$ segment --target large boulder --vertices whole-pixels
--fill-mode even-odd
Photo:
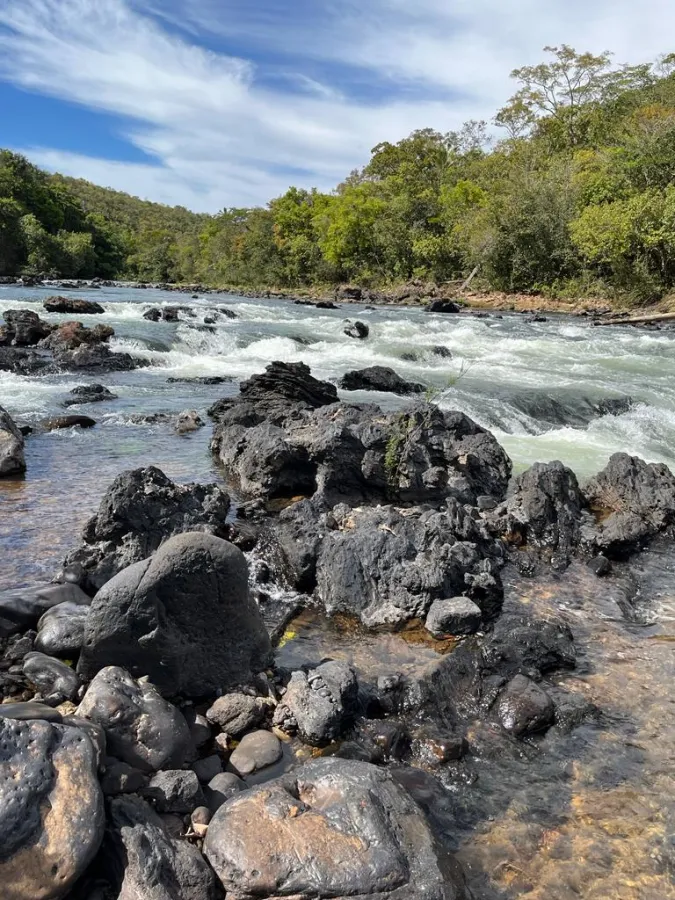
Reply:
[[[56,900],[63,897],[92,861],[102,840],[104,829],[103,796],[97,779],[97,752],[90,738],[79,728],[35,720],[21,721],[0,717],[0,877],[3,900]]]
[[[28,310],[8,310],[3,313],[5,325],[0,328],[0,343],[15,346],[34,346],[50,334],[54,327],[43,321],[35,312]]]
[[[111,666],[99,672],[90,684],[78,709],[78,716],[90,720],[104,729],[110,755],[145,772],[157,771],[163,768],[179,768],[194,749],[186,720],[179,710],[163,698],[152,684],[136,681],[123,669]]]
[[[83,572],[83,584],[88,590],[97,590],[124,568],[147,558],[169,537],[187,531],[202,531],[218,535],[226,535],[226,519],[230,505],[229,496],[217,485],[177,485],[156,467],[126,471],[115,479],[104,495],[97,513],[85,526],[82,546],[69,554],[65,562],[66,568],[73,567]]]
[[[423,813],[403,788],[397,785],[387,771],[365,763],[332,758],[316,760],[281,778],[231,798],[218,809],[210,823],[203,850],[231,900],[252,900],[263,897],[274,900],[292,896],[296,900],[322,900],[326,897],[383,900],[453,900],[458,896],[448,859],[435,842]]]
[[[72,313],[85,315],[88,314],[102,314],[106,311],[99,303],[85,299],[60,296],[53,296],[48,298],[43,302],[43,306],[46,311],[52,313]]]
[[[393,369],[383,366],[373,366],[364,369],[349,371],[341,379],[339,385],[341,389],[349,391],[377,391],[404,395],[425,392],[425,386],[421,384],[407,381],[397,374]]]
[[[665,464],[648,464],[642,460],[624,453],[616,453],[610,459],[605,469],[588,482],[583,491],[588,506],[597,519],[590,542],[593,548],[615,558],[625,556],[641,547],[646,540],[675,523],[675,477]]]
[[[24,453],[24,441],[20,431],[7,411],[0,405],[0,477],[17,474],[25,471],[26,467]]]
[[[128,567],[106,584],[94,597],[85,625],[85,639],[77,670],[88,679],[106,665],[123,666],[136,676],[146,675],[164,694],[197,697],[211,696],[248,681],[267,665],[271,651],[268,635],[257,607],[249,592],[247,563],[241,551],[227,542],[206,533],[186,533],[168,539],[152,557]]]
[[[217,896],[215,879],[211,870],[196,847],[183,840],[172,838],[159,817],[146,801],[135,795],[115,797],[108,802],[109,822],[101,858],[102,871],[107,881],[112,887],[117,900],[214,900]]]

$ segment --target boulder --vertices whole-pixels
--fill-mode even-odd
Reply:
[[[204,797],[196,773],[190,770],[171,770],[159,772],[151,778],[148,784],[142,791],[143,796],[152,801],[155,809],[161,813],[167,813],[188,814],[204,803]]]
[[[319,747],[337,740],[353,722],[358,700],[358,685],[356,673],[345,661],[328,661],[313,669],[293,672],[285,693],[275,712],[274,724],[293,734],[297,732],[305,743]]]
[[[199,782],[208,784],[212,779],[223,772],[223,766],[220,755],[213,754],[212,755],[195,761],[192,765],[192,769],[199,781]]]
[[[3,313],[3,318],[6,324],[0,328],[0,343],[20,347],[35,346],[50,334],[54,327],[41,319],[36,313],[28,310],[8,310]]]
[[[64,602],[52,607],[43,614],[38,623],[38,632],[35,642],[35,649],[46,654],[64,659],[72,659],[78,656],[84,640],[84,630],[86,617],[88,613],[88,604],[69,602]]]
[[[70,391],[71,396],[64,401],[63,405],[67,407],[78,404],[111,401],[119,397],[101,384],[92,384],[79,386]]]
[[[226,519],[230,505],[230,497],[217,485],[177,485],[155,467],[125,471],[115,479],[104,495],[97,513],[86,525],[83,534],[83,545],[66,557],[65,566],[80,566],[84,572],[83,584],[89,589],[95,591],[130,564],[144,560],[171,536],[188,531],[202,531],[219,535],[226,534]]]
[[[344,330],[344,334],[351,338],[360,339],[364,339],[368,338],[370,331],[368,325],[358,320],[352,322],[347,320]]]
[[[112,886],[117,900],[216,900],[217,894],[214,876],[198,849],[186,841],[172,838],[159,817],[143,799],[134,795],[115,797],[109,801],[109,823],[101,857],[103,872]]]
[[[92,345],[108,341],[114,334],[112,327],[105,325],[98,325],[91,329],[84,326],[80,321],[68,321],[55,329],[39,343],[42,348],[54,351],[56,354],[67,351],[72,351],[84,345]]]
[[[465,635],[474,634],[481,627],[482,613],[480,609],[473,601],[466,597],[456,597],[454,598],[435,600],[432,604],[426,617],[425,626],[429,632],[438,637],[446,635]]]
[[[222,696],[217,699],[207,711],[206,716],[209,721],[218,725],[221,729],[232,737],[236,738],[260,723],[264,716],[264,706],[258,698],[236,692]]]
[[[587,503],[596,518],[596,524],[589,542],[594,550],[599,551],[612,558],[622,558],[638,549],[650,538],[675,523],[675,477],[665,464],[648,464],[642,460],[624,453],[617,453],[612,456],[607,466],[585,485],[583,493]]]
[[[106,311],[99,303],[79,298],[74,298],[59,296],[48,297],[43,303],[43,306],[46,311],[52,313],[72,313],[85,315],[92,314],[102,314]]]
[[[339,385],[341,389],[351,391],[377,391],[405,395],[425,392],[425,385],[406,381],[392,369],[384,366],[372,366],[364,369],[347,372],[341,379]]]
[[[198,430],[206,424],[203,421],[196,410],[185,410],[178,414],[175,426],[175,431],[179,434],[186,434]]]
[[[67,700],[72,701],[76,699],[81,683],[79,678],[72,668],[59,660],[39,652],[29,652],[23,660],[23,671],[27,678],[47,700],[55,705],[60,704]]]
[[[0,877],[4,900],[55,900],[64,896],[75,882],[85,871],[99,849],[105,825],[102,793],[97,779],[97,755],[90,738],[78,728],[36,720],[22,721],[0,718]]]
[[[193,749],[189,728],[184,717],[178,709],[163,699],[155,687],[149,683],[136,681],[123,669],[111,666],[101,670],[93,679],[78,709],[78,715],[100,725],[105,731],[110,755],[144,772],[158,771],[163,768],[179,768]]]
[[[265,730],[251,731],[244,736],[232,753],[229,760],[229,765],[236,774],[243,777],[253,774],[276,763],[282,756],[282,745],[278,738],[270,732]]]
[[[123,666],[136,676],[146,675],[164,694],[191,697],[207,697],[246,682],[267,665],[271,652],[269,638],[258,609],[249,592],[247,563],[240,550],[219,538],[203,533],[187,533],[168,539],[151,558],[132,565],[114,577],[94,596],[85,625],[85,638],[77,669],[87,679],[106,665]]]
[[[458,897],[449,860],[436,843],[422,812],[405,790],[397,785],[387,771],[362,762],[330,758],[310,762],[286,776],[236,796],[219,808],[210,822],[203,851],[231,900],[252,900],[263,897],[275,900],[292,896],[296,900],[322,900],[326,898],[344,898],[390,900],[454,900]]]
[[[86,429],[96,426],[96,421],[88,416],[80,415],[69,415],[65,416],[58,416],[43,420],[39,423],[38,428],[43,431],[47,431],[61,430],[76,427]]]
[[[432,313],[455,314],[461,312],[461,307],[453,301],[445,299],[436,299],[427,305],[426,311]]]
[[[554,705],[552,700],[542,688],[530,679],[523,675],[516,675],[505,687],[498,700],[498,716],[503,728],[517,737],[521,737],[544,730],[553,723],[554,715]]]
[[[26,467],[24,452],[24,438],[8,412],[0,405],[0,477],[19,474],[25,471]]]

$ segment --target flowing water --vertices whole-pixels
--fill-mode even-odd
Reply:
[[[213,400],[236,393],[238,381],[260,371],[272,360],[305,361],[317,377],[335,380],[346,371],[375,364],[390,366],[406,379],[423,383],[442,407],[460,409],[491,430],[511,454],[516,472],[537,460],[561,459],[584,478],[601,468],[613,452],[623,450],[650,460],[675,464],[675,332],[591,327],[587,320],[553,317],[535,324],[523,316],[430,315],[418,310],[349,306],[334,312],[280,302],[211,295],[196,300],[157,291],[107,289],[71,292],[103,303],[105,315],[76,317],[88,325],[104,322],[115,327],[114,347],[148,359],[149,368],[98,377],[69,375],[27,378],[0,372],[0,402],[23,425],[63,411],[62,403],[75,385],[100,381],[119,396],[116,401],[70,408],[96,418],[97,428],[32,435],[26,442],[27,477],[0,481],[0,589],[51,578],[113,477],[124,469],[155,463],[176,481],[218,480],[222,477],[207,451],[211,427],[179,438],[168,424],[136,424],[134,415],[195,408],[203,415]],[[675,640],[675,549],[665,541],[601,582],[576,563],[565,574],[528,580],[506,574],[507,606],[524,605],[542,615],[562,613],[574,628],[581,666],[563,684],[594,701],[603,712],[598,722],[528,743],[496,744],[489,728],[481,725],[469,738],[483,751],[441,774],[446,789],[426,799],[463,865],[477,900],[673,900],[675,896],[675,697],[672,693]],[[308,612],[288,629],[277,661],[292,667],[331,655],[348,659],[366,676],[380,668],[411,673],[450,648],[418,643],[414,634],[365,636]],[[74,317],[43,314],[42,300],[54,290],[0,287],[0,310],[28,308],[55,322]],[[173,324],[142,319],[149,307],[190,303],[197,315]],[[370,339],[361,342],[343,335],[345,317],[363,319],[370,327]],[[168,377],[231,376],[233,382],[215,386],[167,382]],[[343,393],[344,399],[373,400],[390,409],[406,401],[389,394]],[[203,318],[222,306],[236,313],[236,319],[221,316],[205,331]],[[608,412],[607,400],[631,400],[621,415]],[[416,794],[424,801],[425,784],[421,772]],[[451,359],[433,350],[440,346],[450,351]]]

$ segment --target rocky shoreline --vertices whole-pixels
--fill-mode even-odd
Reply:
[[[223,484],[179,486],[153,466],[118,475],[52,583],[0,592],[0,870],[9,900],[140,900],[279,899],[468,900],[473,896],[454,857],[453,825],[428,799],[445,797],[447,772],[460,781],[474,759],[498,768],[501,756],[532,752],[552,734],[566,734],[602,716],[602,710],[564,682],[578,660],[574,631],[563,615],[504,603],[504,573],[521,580],[583,566],[597,584],[660,536],[671,537],[675,519],[675,478],[668,469],[619,452],[584,486],[562,463],[537,464],[513,479],[511,461],[494,436],[461,413],[445,412],[418,396],[399,412],[339,401],[335,385],[315,379],[303,363],[274,363],[211,407],[212,453],[222,468]],[[300,610],[317,610],[365,634],[412,631],[438,651],[433,661],[411,672],[376,664],[368,676],[340,658],[317,658],[291,670],[277,662],[275,648]],[[106,346],[76,322],[53,328],[19,313],[5,320],[4,340],[37,340],[33,352],[60,366],[65,355]],[[0,408],[0,476],[24,472],[23,434]]]

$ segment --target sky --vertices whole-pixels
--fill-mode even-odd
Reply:
[[[498,0],[210,0],[0,0],[0,145],[24,153],[40,166],[157,201],[211,213],[227,207],[263,204],[292,185],[330,190],[353,169],[366,163],[371,149],[380,142],[400,140],[416,128],[455,129],[468,119],[490,119],[515,89],[508,75],[513,68],[542,60],[544,45],[567,43],[579,50],[614,51],[617,62],[643,63],[675,48],[667,42],[675,32],[674,0]]]

